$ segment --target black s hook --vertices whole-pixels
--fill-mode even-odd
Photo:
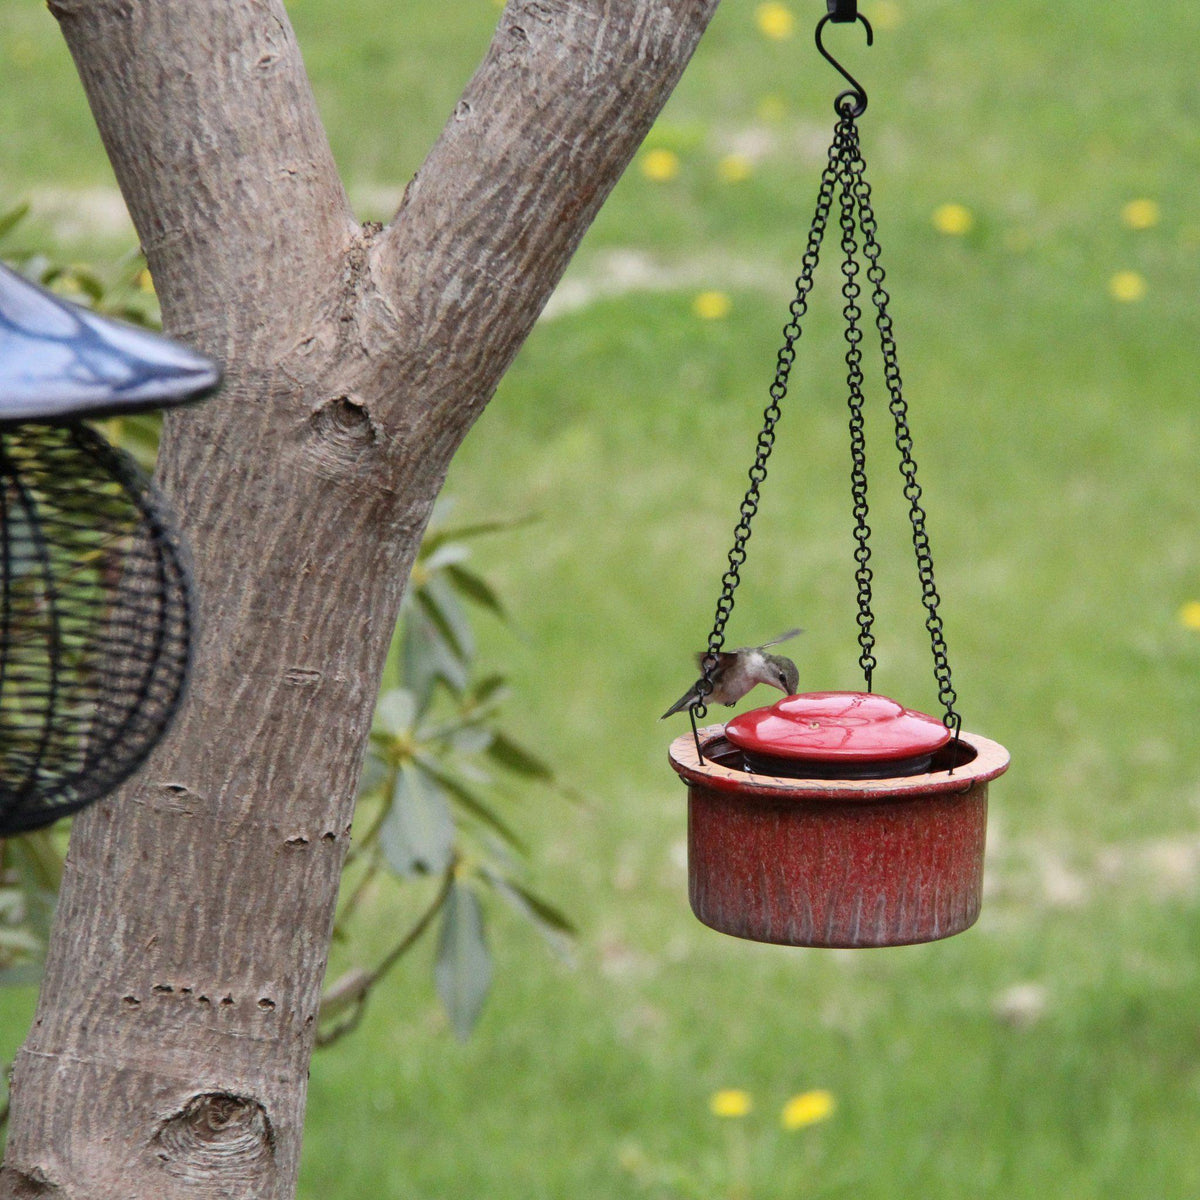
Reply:
[[[826,24],[832,20],[839,21],[832,11],[818,22],[815,33],[816,45],[821,54],[842,76],[851,85],[851,89],[840,92],[835,100],[835,109],[841,116],[845,105],[850,116],[858,119],[866,110],[868,99],[864,88],[825,48],[822,41],[822,33]],[[860,13],[855,13],[854,19],[861,22],[866,30],[868,47],[873,44],[873,30],[867,18]],[[845,23],[844,18],[838,23]]]

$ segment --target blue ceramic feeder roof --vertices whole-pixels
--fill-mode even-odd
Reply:
[[[108,318],[66,301],[0,264],[0,427],[28,422],[59,422],[116,415],[188,403],[208,395],[220,385],[221,371],[212,360],[159,334]]]

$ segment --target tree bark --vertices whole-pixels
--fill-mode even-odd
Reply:
[[[295,1194],[307,1076],[338,883],[379,676],[411,563],[452,454],[496,387],[594,216],[679,78],[718,0],[509,0],[488,53],[387,228],[357,226],[345,200],[281,0],[49,0],[74,58],[153,273],[168,330],[224,361],[228,382],[217,400],[167,418],[158,474],[194,549],[201,633],[191,694],[167,738],[121,793],[76,819],[36,1020],[13,1070],[11,1127],[0,1196],[100,1200],[286,1200]]]

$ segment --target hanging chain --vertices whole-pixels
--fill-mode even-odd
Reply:
[[[850,166],[854,145],[854,117],[847,112],[838,125],[835,136],[841,148],[839,177],[844,281],[843,285],[848,395],[852,464],[851,476],[856,547],[855,551],[860,657],[867,692],[871,692],[873,671],[877,663],[873,653],[872,571],[869,564],[870,557],[865,446],[863,378],[860,344],[864,335],[858,323],[863,313],[857,302],[862,290],[857,280],[859,269],[857,260],[855,179]]]
[[[757,512],[761,486],[767,475],[766,465],[775,441],[775,427],[781,416],[781,405],[787,394],[790,372],[796,356],[795,345],[802,333],[801,322],[806,314],[819,254],[831,208],[841,153],[841,142],[834,139],[821,178],[816,208],[796,285],[796,293],[789,307],[790,318],[782,329],[784,340],[778,353],[774,380],[770,387],[770,402],[764,411],[764,425],[758,436],[755,461],[749,472],[750,484],[741,503],[739,520],[734,532],[734,544],[728,555],[728,568],[722,578],[722,592],[717,605],[714,624],[701,665],[702,674],[696,685],[698,703],[691,708],[693,722],[708,715],[705,700],[714,688],[712,676],[724,643],[724,630],[734,606],[734,592],[740,582],[740,570],[747,557],[745,547],[751,535],[751,523]]]
[[[695,686],[697,701],[689,709],[698,758],[703,758],[695,722],[707,715],[706,699],[714,689],[713,677],[724,643],[725,627],[731,615],[755,515],[793,365],[822,244],[837,188],[840,213],[847,375],[849,394],[853,505],[860,658],[868,692],[875,667],[870,553],[861,358],[861,297],[856,229],[860,229],[884,363],[884,368],[911,525],[940,701],[944,707],[944,723],[957,735],[961,729],[944,636],[929,541],[900,374],[877,229],[856,122],[864,106],[848,93],[838,97],[839,118],[820,183],[817,204],[781,345],[746,492],[743,498],[707,648],[701,662],[701,676]]]
[[[876,321],[883,355],[886,385],[890,396],[889,408],[894,420],[896,445],[901,455],[900,470],[905,481],[904,494],[908,501],[923,602],[927,614],[925,624],[930,637],[939,698],[944,708],[944,723],[958,735],[962,721],[954,706],[957,698],[952,682],[942,622],[938,609],[940,598],[936,588],[930,543],[925,527],[926,515],[921,504],[922,490],[916,479],[917,467],[912,453],[913,441],[908,423],[907,405],[903,393],[892,320],[888,311],[890,297],[884,286],[886,276],[880,261],[881,249],[877,240],[877,225],[871,201],[871,188],[865,177],[865,162],[861,153],[857,129],[851,118],[848,134],[849,148],[844,177],[852,187],[859,211],[859,223],[863,237],[863,252],[869,263],[867,277],[873,286],[872,299],[877,311]]]

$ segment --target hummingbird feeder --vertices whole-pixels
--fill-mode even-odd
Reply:
[[[193,612],[187,556],[162,499],[135,462],[104,439],[87,420],[199,400],[220,385],[220,371],[212,361],[170,340],[71,304],[0,265],[0,837],[45,826],[101,798],[137,768],[169,724],[183,694],[190,661]]]
[[[868,102],[862,86],[828,53],[821,38],[827,23],[863,23],[870,46],[874,31],[853,0],[827,0],[828,12],[816,26],[816,47],[851,85],[834,100],[837,120],[756,449],[712,628],[689,714],[693,729],[670,746],[670,763],[689,788],[688,865],[690,906],[702,923],[735,936],[796,946],[871,947],[932,941],[964,930],[977,920],[981,900],[988,783],[1007,769],[1008,752],[995,742],[963,730],[952,681],[902,384],[875,218],[857,128]],[[699,728],[713,684],[779,419],[825,232],[836,201],[841,240],[859,642],[865,691],[798,694],[716,726]],[[875,666],[864,422],[860,275],[864,262],[884,364],[884,373],[943,716],[911,710],[871,690]]]

